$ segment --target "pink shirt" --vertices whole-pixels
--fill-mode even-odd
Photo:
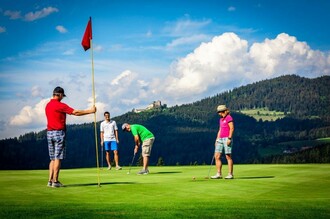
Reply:
[[[231,114],[227,114],[224,118],[220,118],[219,122],[220,130],[219,138],[224,138],[229,137],[230,132],[230,128],[228,124],[228,123],[233,122],[233,118],[229,115]]]

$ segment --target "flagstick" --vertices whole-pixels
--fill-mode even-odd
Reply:
[[[99,166],[98,149],[97,133],[96,120],[96,113],[94,113],[94,129],[95,137],[96,155],[97,172],[98,174],[98,185],[100,188],[100,173]],[[92,39],[90,39],[91,51],[92,69],[92,88],[93,102],[94,107],[95,105],[95,94],[94,77],[94,69],[93,52]]]

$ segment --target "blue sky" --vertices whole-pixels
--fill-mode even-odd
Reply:
[[[295,0],[286,1],[254,0],[228,0],[136,1],[102,0],[89,2],[74,0],[69,1],[3,0],[0,4],[0,103],[2,107],[0,114],[0,139],[18,136],[27,132],[43,130],[46,126],[44,107],[51,97],[53,88],[61,85],[69,96],[63,101],[76,109],[84,109],[90,107],[93,102],[92,96],[91,67],[91,50],[85,52],[80,43],[90,15],[92,17],[94,68],[97,112],[97,120],[102,120],[104,111],[110,111],[113,116],[120,115],[135,108],[143,108],[156,99],[170,106],[193,102],[242,85],[287,74],[295,74],[305,77],[313,78],[330,74],[330,31],[328,27],[330,19],[330,1],[324,0],[313,1]],[[93,115],[82,117],[68,116],[68,123],[93,122]]]

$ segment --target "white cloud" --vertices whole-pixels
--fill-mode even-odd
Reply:
[[[164,89],[166,93],[171,96],[175,96],[180,98],[202,93],[210,87],[226,82],[236,75],[242,72],[243,68],[238,67],[244,65],[244,58],[246,57],[248,46],[246,41],[241,39],[233,33],[227,33],[213,38],[211,42],[207,43],[203,43],[192,53],[181,59],[173,65],[173,73],[166,78]]]
[[[9,19],[13,20],[20,19],[21,17],[21,12],[19,11],[14,11],[6,10],[4,13],[4,15],[9,17]]]
[[[124,84],[126,85],[131,83],[132,82],[133,74],[131,71],[127,70],[123,72],[114,79],[111,81],[111,85],[117,85]]]
[[[56,12],[60,11],[56,8],[52,7],[49,7],[45,8],[41,9],[43,10],[32,12],[30,12],[26,14],[25,13],[24,20],[29,21],[33,21],[39,19],[40,19],[49,15],[55,12]]]
[[[236,8],[234,6],[230,6],[228,9],[229,13],[230,12],[236,11]]]
[[[170,34],[170,35],[178,37],[183,36],[189,36],[196,33],[203,28],[207,26],[211,23],[211,20],[209,19],[204,20],[200,21],[195,21],[190,19],[189,16],[184,17],[186,18],[181,19],[174,23],[170,22],[165,26],[164,31],[165,32]]]
[[[45,107],[49,99],[43,99],[33,107],[29,106],[25,106],[20,110],[19,114],[10,118],[10,120],[9,124],[12,126],[18,126],[22,127],[31,126],[38,126],[46,124],[45,113]]]
[[[33,86],[31,90],[31,96],[34,97],[42,97],[43,95],[42,89],[38,86]]]
[[[61,33],[67,33],[67,29],[63,26],[62,25],[58,25],[57,27],[56,25],[56,30],[60,32]]]
[[[261,43],[254,43],[251,47],[249,55],[250,55],[254,70],[254,76],[259,72],[268,77],[271,76],[273,77],[285,74],[297,74],[308,77],[314,77],[330,73],[330,64],[327,60],[330,56],[319,51],[311,49],[306,42],[300,42],[294,37],[284,33],[280,33],[274,40],[267,39]]]
[[[294,37],[284,33],[280,34],[273,39],[268,39],[251,45],[234,33],[224,33],[205,43],[200,44],[194,51],[177,60],[170,66],[158,66],[158,63],[120,61],[112,59],[95,59],[95,66],[96,81],[95,85],[96,91],[97,121],[103,119],[103,111],[110,111],[113,116],[120,115],[134,108],[143,108],[155,100],[160,100],[168,105],[188,103],[249,83],[286,74],[295,74],[307,77],[316,77],[322,75],[330,75],[330,54],[311,49],[306,42],[299,41]],[[37,127],[44,129],[45,123],[44,106],[49,99],[39,100],[42,94],[51,94],[53,88],[58,85],[63,87],[68,96],[64,101],[69,105],[79,109],[84,109],[91,106],[93,100],[91,99],[90,62],[85,62],[67,59],[48,59],[41,62],[30,62],[28,69],[37,66],[34,70],[34,77],[24,78],[24,83],[30,84],[32,97],[37,97],[29,99],[29,106],[25,100],[17,104],[12,100],[11,107],[2,112],[2,118],[8,118],[8,114],[18,114],[0,123],[6,134],[11,127],[11,135],[15,135],[19,131],[30,129]],[[68,116],[68,123],[93,122],[93,115],[81,117]],[[16,72],[15,78],[27,74],[24,70],[18,76]],[[21,89],[21,93],[29,92],[29,89]],[[38,77],[39,84],[35,84],[35,77]],[[19,112],[8,111],[19,108]]]
[[[168,75],[165,80],[156,85],[158,88],[158,93],[163,92],[168,100],[183,102],[193,101],[192,97],[196,98],[214,94],[233,87],[263,79],[270,78],[286,74],[295,74],[307,77],[313,77],[330,74],[330,59],[328,54],[313,50],[304,42],[299,42],[296,38],[284,33],[280,34],[274,39],[267,39],[261,43],[254,43],[249,49],[247,40],[240,39],[235,33],[225,33],[221,35],[214,37],[211,42],[203,43],[191,53],[184,57],[173,63],[171,74]]]
[[[167,43],[166,49],[173,49],[179,46],[186,45],[190,45],[195,43],[199,43],[208,39],[209,39],[209,37],[203,34],[197,34],[199,35],[194,35],[190,36],[177,38],[168,44]]]
[[[6,32],[6,28],[1,26],[0,27],[0,33],[2,33]]]

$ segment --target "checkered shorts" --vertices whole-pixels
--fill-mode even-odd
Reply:
[[[65,139],[65,131],[61,130],[54,130],[52,131],[47,131],[47,137],[49,154],[50,160],[59,159],[64,159],[66,154]]]

